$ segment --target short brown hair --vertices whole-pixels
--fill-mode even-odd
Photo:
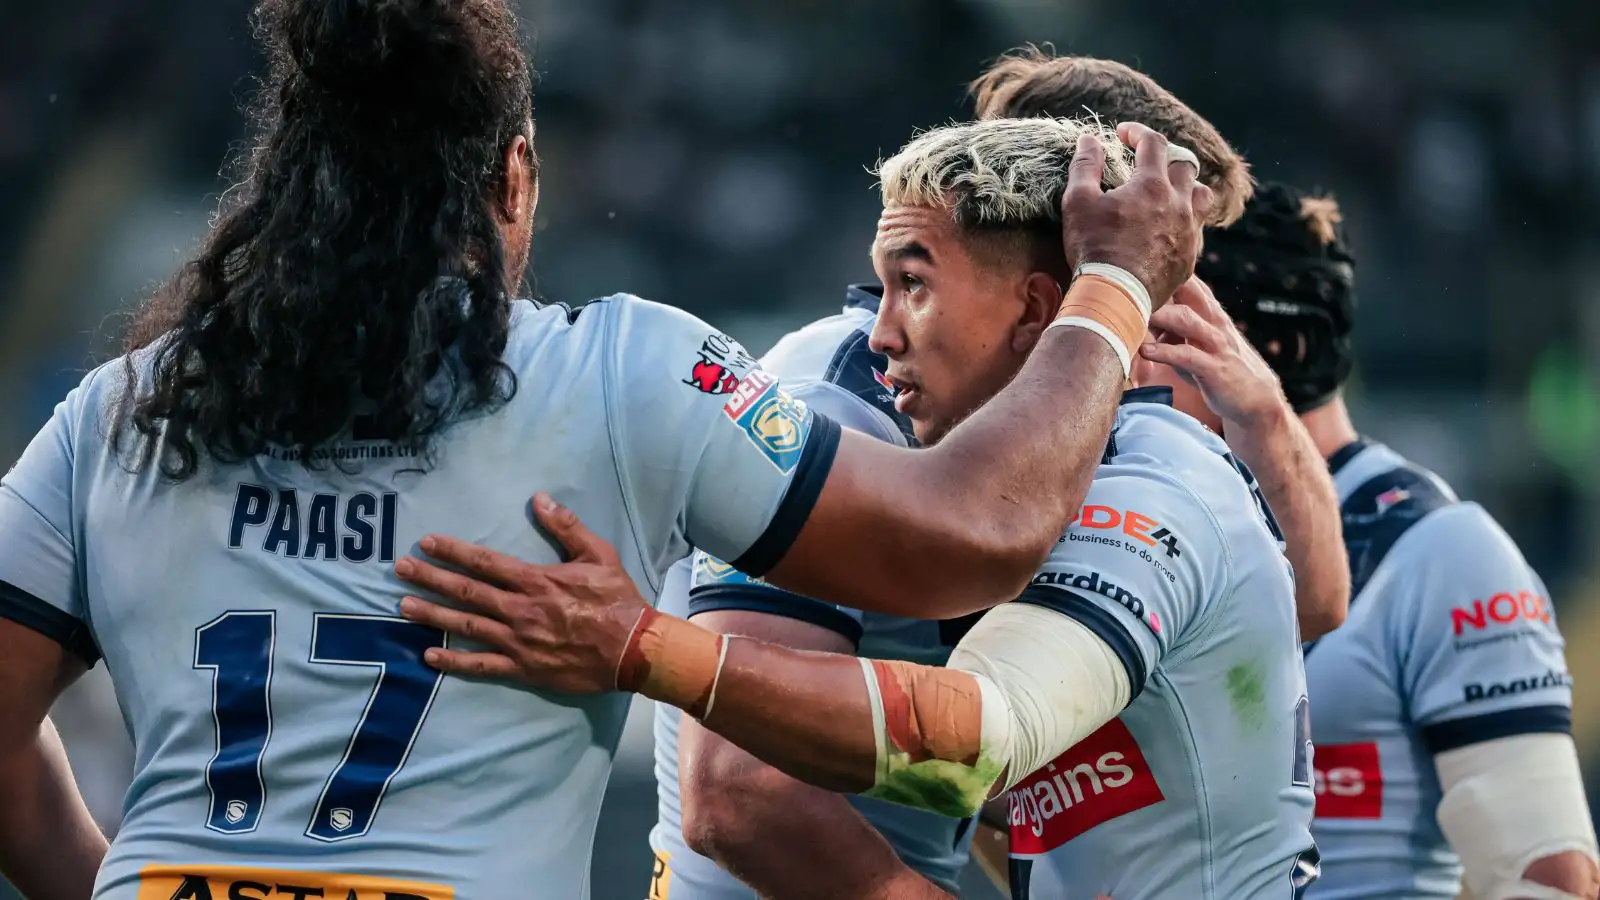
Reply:
[[[1225,226],[1239,219],[1254,187],[1248,163],[1228,144],[1215,127],[1148,76],[1116,61],[1077,56],[1055,57],[1032,45],[1004,54],[969,86],[978,119],[1097,115],[1113,121],[1139,121],[1196,153],[1200,161],[1200,179],[1217,195],[1208,224]]]

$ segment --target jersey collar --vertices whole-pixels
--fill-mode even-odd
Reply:
[[[1169,406],[1173,406],[1173,391],[1171,387],[1162,385],[1151,385],[1124,390],[1119,405],[1126,405],[1134,403],[1155,403]]]
[[[1371,440],[1365,437],[1359,437],[1341,447],[1328,457],[1328,463],[1330,474],[1337,474],[1343,467],[1349,463],[1361,452],[1372,444]]]
[[[855,308],[867,310],[875,315],[878,313],[883,291],[881,284],[872,283],[851,284],[846,289],[845,309]]]

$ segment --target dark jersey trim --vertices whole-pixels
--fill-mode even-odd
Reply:
[[[812,431],[788,488],[765,531],[742,555],[730,563],[736,568],[754,577],[760,577],[770,571],[788,551],[813,510],[836,457],[841,437],[841,427],[827,416],[813,412]]]
[[[1151,385],[1124,390],[1120,398],[1119,406],[1135,403],[1154,403],[1172,406],[1174,401],[1174,391],[1170,386],[1158,385]]]
[[[1030,858],[1010,857],[1008,865],[1008,877],[1011,900],[1030,900],[1031,888],[1031,877],[1034,860]]]
[[[1419,467],[1407,462],[1382,472],[1362,483],[1342,501],[1340,511],[1351,581],[1350,603],[1355,603],[1380,565],[1405,533],[1432,513],[1455,503],[1431,475]],[[1335,454],[1335,458],[1353,446],[1358,452],[1370,445],[1360,441],[1348,445]],[[1311,641],[1304,646],[1308,654],[1319,641]]]
[[[85,622],[49,604],[28,592],[8,582],[0,580],[0,618],[6,618],[49,638],[80,658],[91,667],[99,661],[101,654]]]
[[[1571,734],[1571,709],[1560,704],[1517,708],[1422,726],[1421,734],[1429,752],[1435,755],[1451,750],[1496,739],[1526,734],[1552,733]]]
[[[859,283],[848,285],[846,290],[845,307],[865,309],[876,315],[879,311],[884,289],[880,283]]]
[[[731,584],[709,584],[692,588],[689,595],[689,617],[716,611],[744,611],[774,615],[822,627],[841,635],[850,641],[853,646],[858,647],[864,630],[859,621],[832,605],[767,585]]]
[[[1327,463],[1331,474],[1337,474],[1341,469],[1355,458],[1361,452],[1371,446],[1372,442],[1362,436],[1342,446],[1328,457]]]
[[[886,416],[896,427],[911,447],[917,445],[912,422],[895,408],[892,388],[880,381],[887,369],[887,358],[870,350],[870,332],[858,329],[850,334],[837,348],[824,374],[823,380],[836,385],[859,398]]]
[[[1016,601],[1041,606],[1074,619],[1088,628],[1108,644],[1121,660],[1128,676],[1131,689],[1129,704],[1141,694],[1148,677],[1146,666],[1139,648],[1125,626],[1113,614],[1073,591],[1054,586],[1033,585],[1024,590]]]

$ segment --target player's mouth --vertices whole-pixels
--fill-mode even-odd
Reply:
[[[886,376],[894,395],[894,404],[897,411],[909,417],[915,417],[915,409],[921,397],[921,392],[916,383],[907,379],[890,374]]]

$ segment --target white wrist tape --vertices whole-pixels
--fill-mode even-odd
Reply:
[[[1120,267],[1102,263],[1086,263],[1079,267],[1073,278],[1093,276],[1093,282],[1077,282],[1068,289],[1059,314],[1044,330],[1064,326],[1083,328],[1102,337],[1117,355],[1125,376],[1131,376],[1133,348],[1144,339],[1152,309],[1152,303],[1148,291],[1138,279]],[[1129,300],[1132,305],[1131,309],[1124,306]]]
[[[1111,347],[1119,359],[1125,378],[1131,377],[1132,351],[1114,331],[1098,321],[1082,316],[1068,316],[1055,319],[1045,328],[1045,332],[1059,326],[1069,326],[1081,328],[1092,332],[1103,338]]]
[[[1114,283],[1128,293],[1138,305],[1143,317],[1147,322],[1151,315],[1153,305],[1148,290],[1139,279],[1126,270],[1116,266],[1104,263],[1089,262],[1078,266],[1074,273],[1074,277],[1088,274],[1102,277]]]
[[[1476,900],[1581,900],[1568,892],[1528,881],[1522,875],[1530,864],[1540,859],[1573,850],[1600,862],[1574,743],[1568,735],[1551,733],[1522,735],[1475,744],[1436,755],[1435,762],[1444,792],[1437,811],[1439,826],[1463,861],[1465,886]]]

